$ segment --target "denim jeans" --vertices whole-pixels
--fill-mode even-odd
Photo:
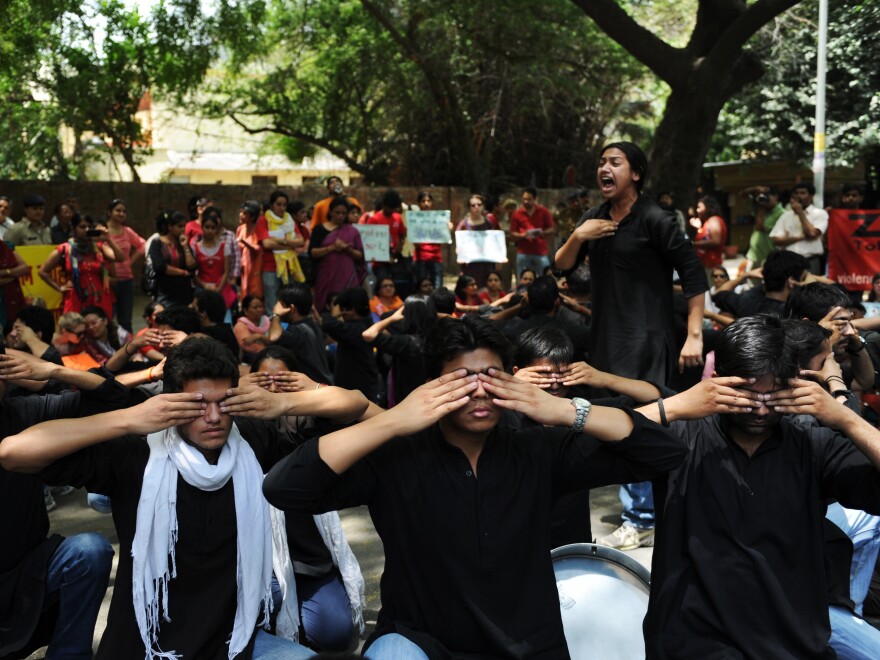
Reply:
[[[262,276],[263,286],[263,298],[267,314],[270,316],[277,300],[277,294],[280,287],[280,280],[275,272],[263,272]]]
[[[106,514],[112,513],[112,505],[111,498],[105,495],[93,493],[88,493],[87,500],[89,507],[99,513]]]
[[[263,630],[259,630],[256,635],[253,656],[254,660],[307,660],[315,657],[315,652],[293,641],[274,636]]]
[[[430,278],[435,289],[438,289],[443,286],[443,263],[431,261],[414,261],[414,267],[416,278],[416,287],[424,278]]]
[[[831,635],[829,644],[836,653],[839,660],[863,660],[871,658],[880,658],[880,631],[842,606],[834,605],[828,607],[831,626]]]
[[[370,660],[428,660],[428,657],[421,648],[411,641],[399,634],[395,633],[390,633],[382,636],[375,640],[363,654],[365,659]]]
[[[869,514],[864,511],[844,508],[838,502],[828,506],[826,517],[844,531],[853,543],[853,555],[850,573],[850,598],[854,601],[856,613],[861,616],[864,602],[869,589],[872,575],[880,549],[880,517]]]
[[[655,525],[655,520],[653,494],[651,481],[629,484],[623,484],[620,489],[619,496],[624,509],[621,516],[624,521],[628,521],[635,527],[641,529],[652,529]]]
[[[340,575],[336,570],[324,576],[316,577],[296,575],[296,584],[301,626],[305,633],[305,640],[311,647],[323,651],[344,651],[348,649],[354,630],[349,599]],[[277,580],[273,575],[272,582],[272,592],[276,613],[280,607],[282,594]]]
[[[84,533],[64,539],[49,560],[46,584],[48,602],[59,602],[59,613],[52,639],[47,651],[46,658],[91,659],[94,630],[99,610],[107,588],[114,552],[107,539],[97,533]]]
[[[524,269],[531,269],[536,273],[536,277],[542,276],[544,269],[549,266],[549,257],[546,255],[534,255],[517,253],[516,258],[516,262],[517,282],[521,276]]]
[[[114,307],[114,311],[118,324],[129,332],[132,333],[132,324],[134,293],[134,279],[117,280],[114,289],[116,300]]]

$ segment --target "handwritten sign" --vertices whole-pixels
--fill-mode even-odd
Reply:
[[[451,215],[449,210],[429,211],[406,211],[406,222],[408,229],[408,238],[413,243],[428,243],[439,244],[452,242],[449,227]]]
[[[60,313],[62,302],[62,295],[43,281],[38,272],[43,263],[57,247],[50,245],[37,245],[33,246],[18,246],[15,250],[30,267],[31,271],[19,280],[25,299],[29,302],[33,299],[39,297],[45,301],[48,310],[55,312],[56,319]],[[51,273],[53,280],[60,285],[66,282],[67,278],[63,268],[60,264]]]
[[[506,240],[504,232],[499,230],[477,231],[455,231],[457,263],[508,263]]]
[[[358,224],[354,226],[360,233],[364,249],[364,257],[366,261],[388,262],[390,259],[390,242],[389,225],[377,225]]]

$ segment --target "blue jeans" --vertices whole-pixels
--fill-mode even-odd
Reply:
[[[316,577],[296,575],[297,596],[302,628],[309,646],[322,651],[344,651],[348,649],[354,630],[349,599],[339,574],[336,570],[324,576]],[[281,603],[281,591],[277,580],[273,575],[272,584],[273,598],[276,612]]]
[[[443,262],[421,261],[415,261],[414,266],[417,288],[422,279],[430,278],[435,289],[438,289],[443,286]]]
[[[635,527],[641,529],[650,529],[654,527],[655,523],[653,494],[651,481],[629,484],[623,484],[620,489],[619,496],[624,509],[621,516],[624,521],[628,521]]]
[[[315,657],[315,652],[293,641],[274,636],[263,630],[259,630],[256,635],[253,656],[254,660],[307,660]]]
[[[549,257],[546,255],[533,255],[517,253],[516,258],[517,281],[525,269],[531,269],[536,273],[536,277],[542,276],[545,268],[549,267]]]
[[[834,650],[840,660],[863,660],[871,658],[880,658],[880,632],[875,628],[862,619],[856,616],[845,607],[834,605],[828,607],[831,626],[831,635],[829,644]]]
[[[411,641],[399,634],[395,633],[390,633],[377,638],[364,653],[364,658],[368,660],[428,660],[428,657],[421,648]]]
[[[91,659],[94,630],[100,607],[107,588],[114,552],[107,539],[97,533],[84,533],[64,539],[49,560],[46,583],[48,602],[59,602],[59,613],[52,639],[47,651],[46,658]]]
[[[114,311],[118,324],[131,333],[132,329],[133,304],[134,300],[134,279],[127,280],[117,280],[114,289],[116,300],[114,307]]]
[[[864,511],[844,508],[838,502],[828,506],[826,517],[844,531],[853,543],[853,555],[850,573],[850,598],[854,601],[856,614],[861,615],[864,601],[869,589],[872,575],[880,549],[880,517],[869,514]]]
[[[94,493],[88,493],[87,500],[89,507],[99,513],[106,514],[112,513],[112,505],[111,498],[108,496]]]
[[[267,314],[271,315],[275,304],[277,301],[277,294],[280,287],[280,280],[275,272],[262,272],[263,290],[263,298]]]

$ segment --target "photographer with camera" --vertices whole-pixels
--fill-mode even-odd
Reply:
[[[751,270],[762,266],[769,255],[774,250],[774,245],[769,235],[784,210],[779,201],[777,190],[767,186],[753,186],[742,191],[741,195],[750,197],[754,205],[754,214],[755,224],[749,241],[746,270]]]
[[[326,182],[328,196],[315,204],[309,229],[312,231],[327,220],[331,201],[338,196],[344,196],[349,204],[353,204],[362,209],[365,207],[355,198],[347,195],[341,178],[334,175],[328,178]]]

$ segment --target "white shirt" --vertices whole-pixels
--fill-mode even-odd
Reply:
[[[800,240],[785,247],[786,249],[808,257],[820,255],[824,252],[821,235],[814,239],[803,239],[803,229],[799,217],[788,207],[779,218],[771,232],[769,237],[800,237]],[[826,211],[818,209],[811,204],[804,211],[810,224],[824,235],[828,226],[828,215]]]
[[[3,240],[8,229],[12,228],[16,224],[11,218],[7,217],[3,223],[0,223],[0,240]]]

